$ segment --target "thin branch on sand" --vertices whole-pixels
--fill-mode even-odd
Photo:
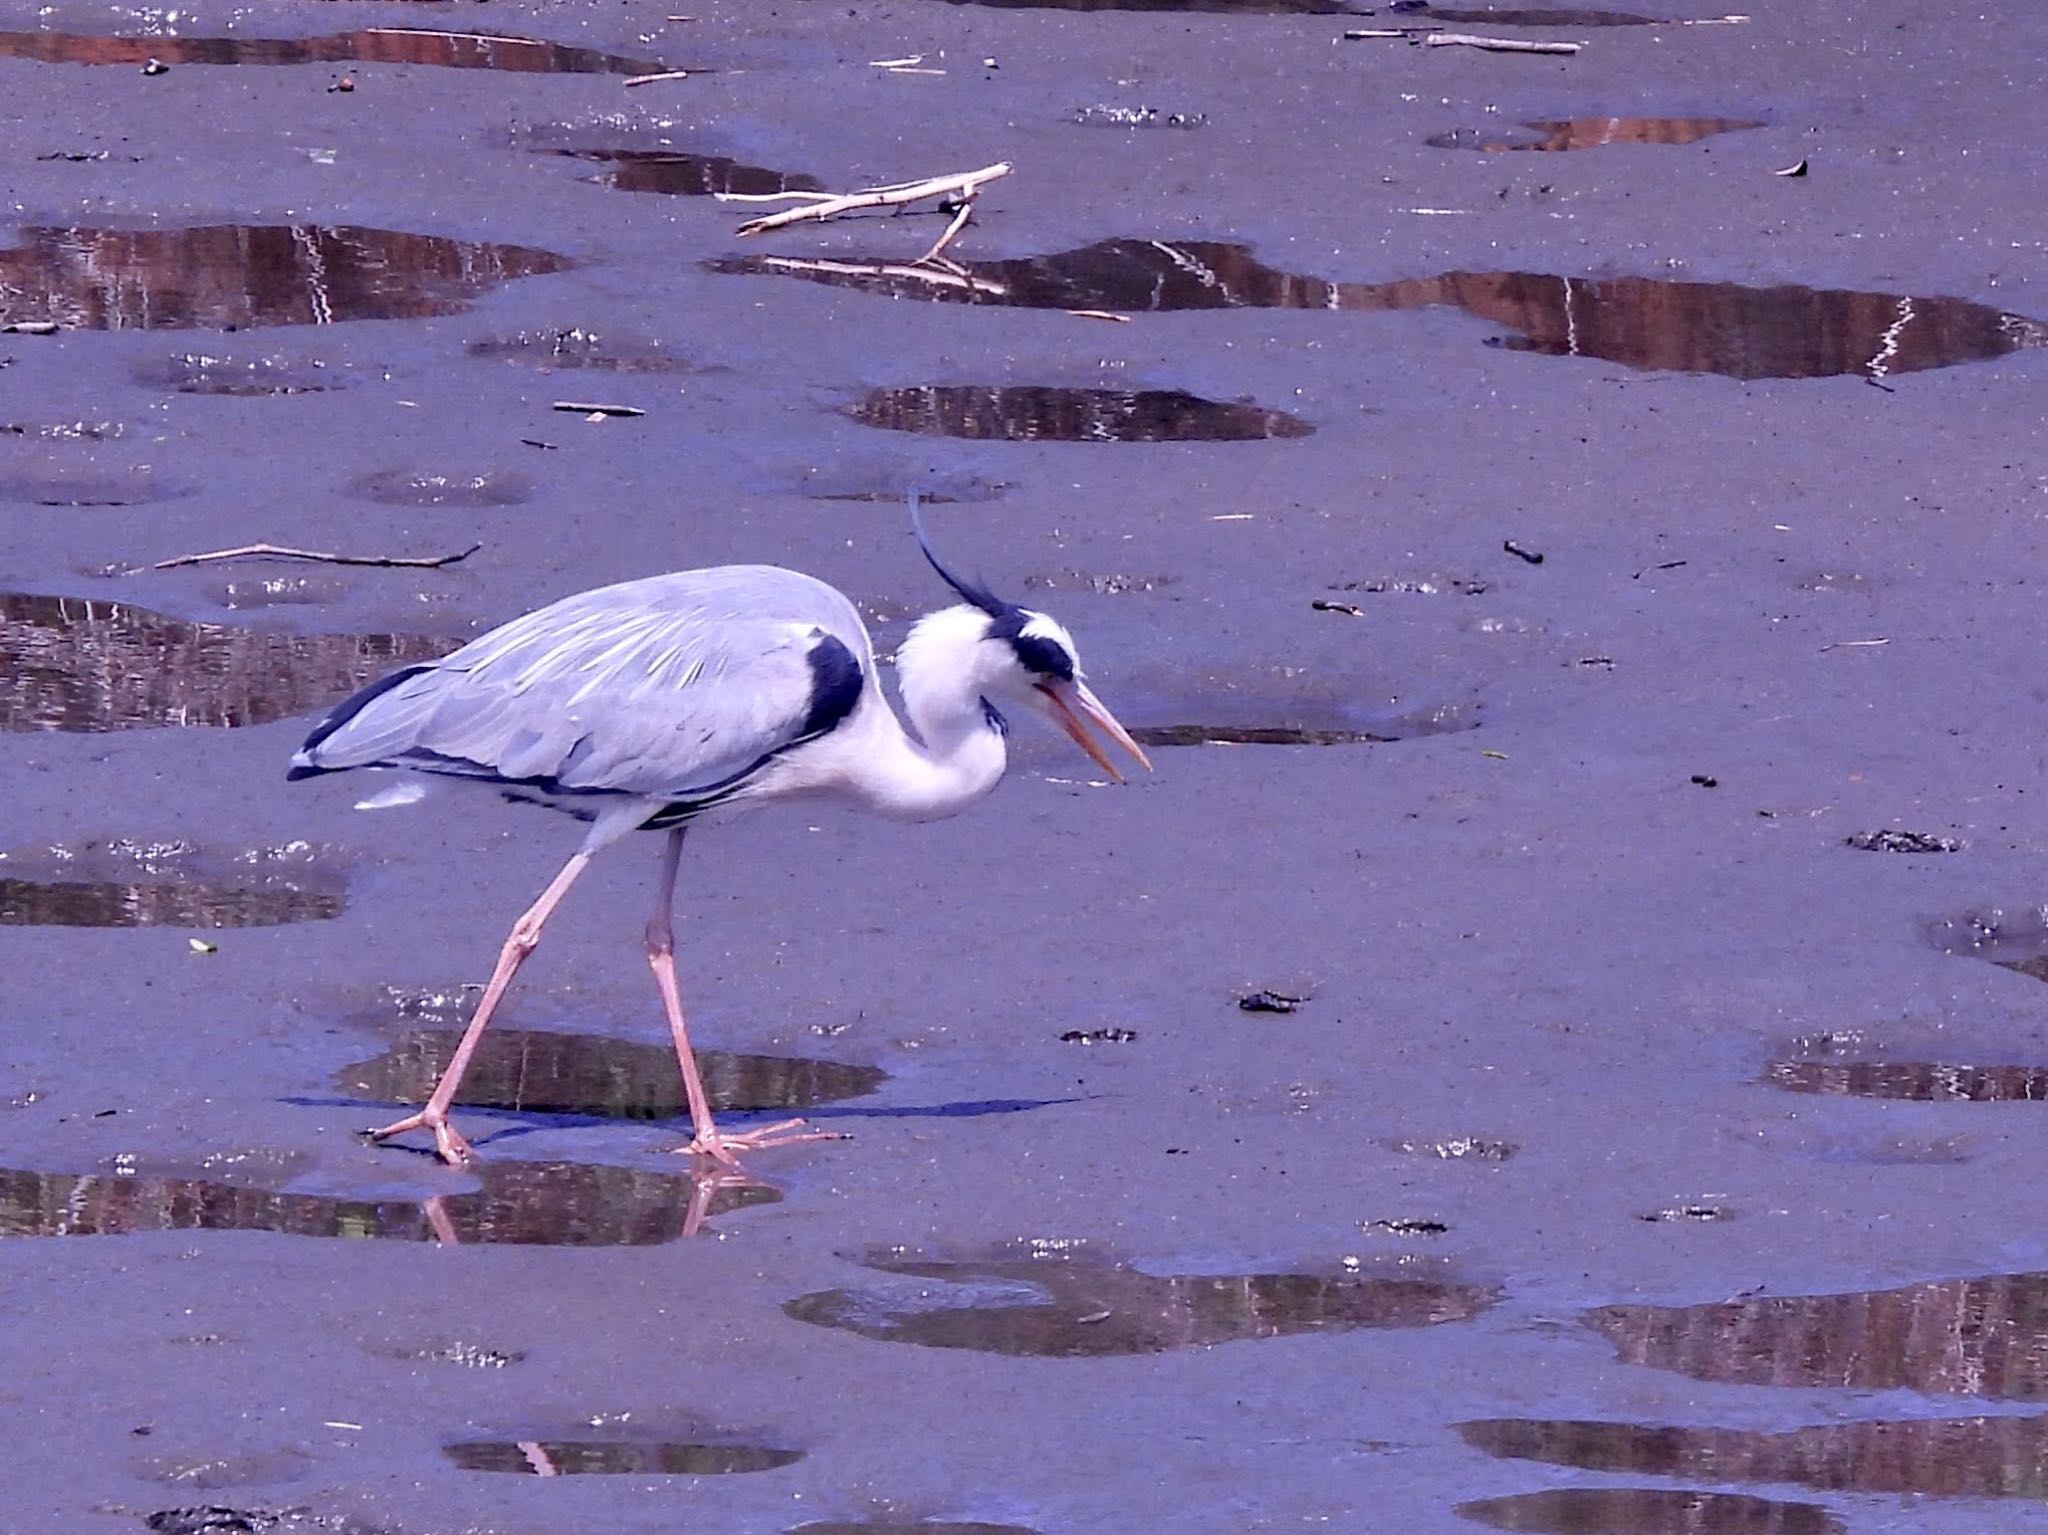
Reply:
[[[243,559],[262,558],[284,559],[351,566],[436,569],[465,560],[484,546],[479,542],[459,552],[431,557],[357,556],[308,550],[266,543],[254,544],[182,556],[132,568],[129,574]]]

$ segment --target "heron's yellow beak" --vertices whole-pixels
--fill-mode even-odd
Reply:
[[[1115,782],[1125,782],[1125,777],[1086,727],[1092,722],[1150,772],[1152,765],[1141,747],[1085,684],[1078,681],[1061,681],[1049,679],[1036,683],[1037,690],[1046,699],[1051,717]]]

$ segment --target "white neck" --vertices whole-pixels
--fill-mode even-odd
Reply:
[[[861,801],[878,813],[906,820],[932,820],[954,815],[992,790],[1006,771],[1007,753],[1003,732],[990,722],[983,701],[986,686],[980,674],[978,646],[987,633],[988,619],[975,608],[962,606],[929,615],[915,625],[898,652],[897,667],[904,710],[917,739],[906,735],[878,694],[873,696],[873,722],[864,742],[868,757],[854,790]]]

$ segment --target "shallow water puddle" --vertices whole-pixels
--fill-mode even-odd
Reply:
[[[1935,924],[1930,935],[1936,947],[1947,954],[1979,959],[2034,979],[2048,981],[2048,909],[2038,905],[2026,905],[2010,910],[2000,907],[1970,910]]]
[[[1209,723],[1172,723],[1133,727],[1133,735],[1147,747],[1256,746],[1346,746],[1382,744],[1477,729],[1482,719],[1477,699],[1458,699],[1386,713],[1321,699],[1269,695],[1262,703],[1233,679],[1222,686],[1239,695],[1218,711],[1239,716]],[[1171,699],[1154,700],[1147,712],[1170,717],[1182,707]],[[1126,708],[1134,711],[1139,700],[1126,700]]]
[[[619,191],[686,196],[716,195],[772,196],[790,192],[823,192],[823,183],[808,175],[756,167],[724,157],[656,150],[547,148],[540,153],[607,164],[612,168],[587,179]]]
[[[1919,1061],[1810,1059],[1787,1059],[1771,1062],[1762,1075],[1762,1082],[1789,1091],[1809,1094],[1934,1102],[2048,1102],[2048,1067],[2019,1065],[1977,1066]]]
[[[679,1067],[673,1045],[550,1031],[487,1029],[467,1071],[456,1104],[537,1113],[586,1115],[633,1120],[669,1119],[685,1113]],[[889,1078],[881,1068],[814,1059],[700,1050],[697,1057],[714,1110],[798,1110],[873,1093]],[[434,1029],[407,1032],[389,1051],[341,1070],[334,1081],[337,1089],[377,1103],[411,1103],[427,1098],[461,1038],[458,1031]]]
[[[1589,27],[1659,25],[1669,24],[1670,19],[1627,12],[1585,8],[1508,8],[1496,9],[1440,7],[1395,1],[1390,12],[1403,17],[1436,21],[1457,25],[1495,25],[1511,27]]]
[[[498,469],[461,472],[393,469],[367,473],[353,479],[347,487],[349,494],[384,505],[438,507],[493,508],[522,504],[534,496],[533,482],[523,474]]]
[[[0,592],[0,730],[89,732],[179,726],[246,726],[287,718],[333,703],[396,665],[438,657],[460,642],[435,636],[391,634],[299,634],[183,620],[121,602]]]
[[[1709,373],[1744,379],[1861,375],[1873,378],[1999,357],[2048,344],[2048,325],[1955,298],[1624,277],[1595,279],[1522,272],[1461,272],[1383,283],[1343,283],[1281,271],[1256,260],[1247,244],[1119,239],[1049,256],[925,266],[854,259],[755,255],[710,260],[709,269],[726,274],[785,275],[902,298],[1046,309],[1160,312],[1251,307],[1367,311],[1453,307],[1516,332],[1495,342],[1508,349],[1605,360],[1633,368]]]
[[[1726,1482],[1781,1483],[1839,1492],[1941,1496],[2048,1498],[2048,1417],[2023,1416],[1835,1422],[1782,1431],[1596,1421],[1525,1419],[1480,1420],[1457,1425],[1466,1442],[1492,1455],[1610,1473],[1663,1475]],[[1725,1525],[1725,1529],[1793,1533],[1838,1525]],[[1664,1529],[1658,1525],[1630,1526],[1627,1531]],[[1513,1525],[1508,1528],[1566,1528],[1552,1525]]]
[[[779,1192],[765,1185],[702,1181],[685,1175],[604,1165],[481,1160],[468,1173],[482,1188],[453,1194],[406,1199],[355,1199],[331,1195],[277,1192],[216,1178],[117,1172],[80,1175],[0,1168],[0,1237],[103,1236],[158,1231],[258,1231],[297,1236],[458,1243],[575,1246],[652,1245],[689,1235],[703,1219],[781,1198]]]
[[[1684,1489],[1598,1487],[1555,1489],[1457,1504],[1456,1513],[1498,1529],[1561,1535],[1836,1535],[1845,1528],[1841,1521],[1818,1505],[1773,1500],[1746,1495]]]
[[[356,226],[232,225],[126,230],[80,227],[27,227],[18,231],[19,244],[0,250],[0,321],[54,324],[64,330],[143,330],[320,325],[356,320],[431,317],[461,313],[477,295],[511,279],[567,271],[569,258],[536,248]]]
[[[664,68],[656,63],[538,39],[418,28],[382,27],[309,38],[111,36],[39,31],[0,31],[0,57],[64,64],[140,66],[154,60],[166,65],[238,65],[273,66],[336,63],[413,65],[517,72],[647,74]]]
[[[508,336],[480,339],[466,345],[468,357],[530,366],[543,371],[572,369],[655,374],[687,371],[688,363],[664,349],[662,343],[642,338],[610,335],[577,327],[520,332]]]
[[[142,505],[177,496],[178,488],[145,466],[52,462],[47,460],[18,469],[0,471],[0,500],[43,507],[82,508]]]
[[[1519,129],[1454,130],[1425,140],[1432,147],[1488,152],[1568,152],[1622,144],[1675,146],[1688,145],[1711,136],[1763,127],[1760,120],[1707,117],[1599,117],[1562,120],[1540,120],[1523,123]]]
[[[1691,1306],[1620,1305],[1591,1310],[1585,1323],[1612,1342],[1619,1360],[1720,1383],[1892,1390],[2030,1401],[2048,1399],[2048,1273],[2018,1273],[1929,1282],[1880,1291],[1798,1296],[1763,1296]]]
[[[279,355],[232,356],[201,352],[184,352],[136,368],[136,381],[182,393],[210,396],[257,398],[332,391],[347,387],[349,381],[344,370],[317,359],[302,360]]]
[[[809,1522],[793,1528],[786,1535],[1041,1535],[1034,1527],[977,1521],[932,1520],[904,1521],[885,1520],[833,1520]]]
[[[1499,1296],[1494,1287],[1427,1278],[1291,1273],[1231,1275],[1153,1275],[1065,1243],[1006,1249],[991,1257],[956,1261],[922,1258],[891,1250],[873,1252],[859,1261],[890,1279],[858,1287],[813,1292],[786,1303],[784,1313],[798,1320],[888,1341],[1016,1356],[1091,1357],[1156,1353],[1255,1338],[1367,1328],[1403,1328],[1466,1320],[1490,1307]]]
[[[326,850],[304,842],[221,855],[178,841],[155,844],[115,842],[0,854],[0,926],[42,926],[231,928],[275,925],[338,917],[345,906],[345,876]]]
[[[514,1440],[465,1440],[443,1446],[443,1454],[462,1470],[549,1476],[585,1475],[700,1476],[768,1471],[793,1464],[804,1458],[801,1450],[740,1444],[582,1439]]]
[[[1401,738],[1395,735],[1352,729],[1279,726],[1189,725],[1135,727],[1131,732],[1143,745],[1157,747],[1183,747],[1213,745],[1315,745],[1389,744]]]
[[[1348,15],[1371,14],[1370,6],[1354,6],[1339,0],[945,0],[945,3],[1004,9],[1044,9],[1077,12],[1125,11],[1163,13],[1310,15]]]
[[[848,410],[854,419],[866,425],[919,434],[983,440],[1110,443],[1131,442],[1241,441],[1305,437],[1315,430],[1309,423],[1287,413],[1241,403],[1216,402],[1179,390],[1119,390],[1033,386],[931,385],[873,391]]]

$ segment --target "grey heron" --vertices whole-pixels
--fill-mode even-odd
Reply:
[[[686,1029],[673,953],[673,899],[685,831],[692,823],[782,801],[837,800],[904,821],[950,817],[994,789],[1007,767],[1005,708],[1035,711],[1069,735],[1114,780],[1124,777],[1088,727],[1092,724],[1149,770],[1144,751],[1084,682],[1073,638],[1053,619],[952,575],[938,559],[918,526],[919,547],[962,602],[919,619],[895,657],[907,733],[880,687],[871,639],[854,605],[830,585],[787,568],[742,564],[664,574],[573,594],[485,633],[439,660],[405,667],[371,683],[327,713],[291,760],[292,780],[363,767],[403,768],[473,781],[574,814],[590,823],[582,844],[511,930],[471,1020],[424,1108],[370,1134],[377,1141],[425,1128],[443,1161],[463,1165],[474,1153],[447,1117],[465,1071],[492,1015],[559,902],[596,853],[636,829],[668,832],[646,947],[680,1064],[694,1136],[685,1149],[736,1168],[740,1152],[822,1136],[797,1119],[734,1135],[716,1127]]]

